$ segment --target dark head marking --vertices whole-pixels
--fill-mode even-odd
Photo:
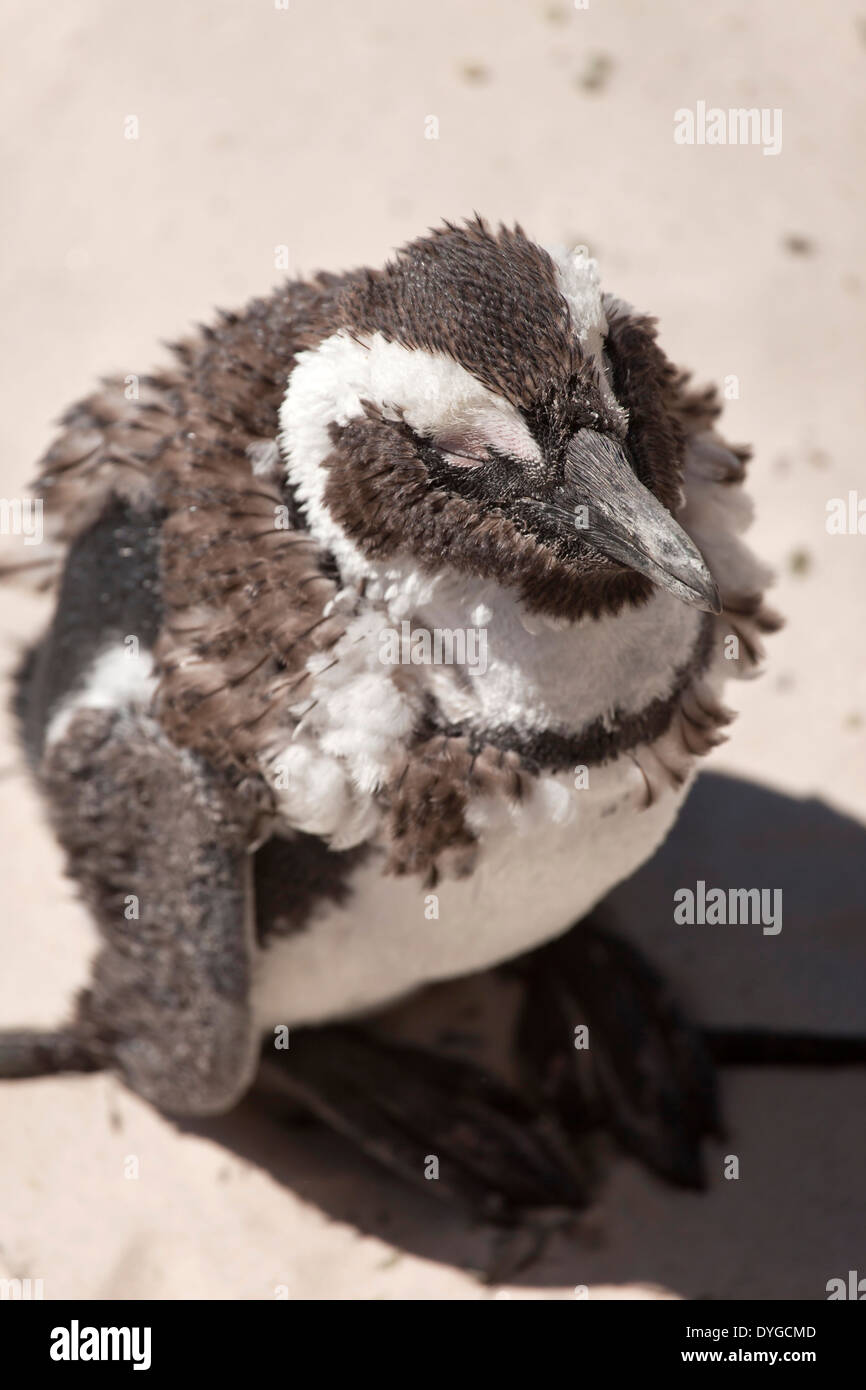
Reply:
[[[576,294],[567,269],[517,228],[494,231],[478,217],[464,226],[447,224],[403,248],[385,268],[349,276],[336,310],[342,331],[365,347],[374,339],[428,355],[430,381],[421,423],[411,400],[402,399],[399,363],[390,397],[364,401],[364,414],[333,430],[325,504],[348,535],[372,559],[410,552],[425,568],[451,567],[514,587],[529,608],[569,618],[618,610],[623,604],[644,602],[659,584],[699,607],[714,608],[718,596],[700,556],[671,515],[679,504],[685,434],[676,407],[677,374],[656,343],[654,323],[599,293],[586,260]],[[458,364],[478,399],[470,408],[435,383],[433,369],[444,361]]]
[[[565,299],[557,285],[554,263],[547,252],[527,238],[519,227],[492,232],[480,217],[460,227],[448,223],[406,246],[380,271],[369,271],[352,286],[343,303],[344,323],[359,334],[381,333],[386,339],[453,358],[487,388],[519,410],[532,411],[546,394],[567,390],[570,379],[581,370],[581,356]]]

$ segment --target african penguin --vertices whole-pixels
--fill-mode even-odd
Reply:
[[[27,750],[70,867],[101,933],[102,948],[69,1023],[55,1034],[0,1034],[0,1075],[106,1068],[170,1115],[226,1111],[250,1088],[261,1049],[295,1098],[416,1179],[435,1132],[448,1158],[439,1192],[525,1205],[579,1203],[583,1192],[568,1135],[587,1125],[571,1109],[614,1118],[613,1128],[659,1169],[687,1181],[697,1172],[701,1136],[715,1124],[711,1072],[702,1048],[648,965],[593,923],[570,929],[657,848],[678,813],[697,765],[732,717],[719,698],[726,678],[752,672],[775,619],[762,600],[769,574],[740,540],[751,514],[741,486],[748,454],[719,437],[715,393],[692,388],[659,348],[653,321],[604,291],[588,251],[545,250],[522,232],[475,221],[440,228],[404,247],[386,267],[290,283],[174,346],[173,365],[142,380],[135,400],[118,378],[70,410],[38,478],[55,562],[53,621],[20,670],[17,704]],[[369,1015],[427,984],[513,961],[528,989],[523,1028],[540,1021],[527,1052],[531,1095],[478,1079],[467,1064],[386,1042],[367,1026]],[[586,1015],[597,1029],[595,1072],[550,1083],[552,1061]],[[631,1068],[613,1035],[632,1028],[628,1046],[654,1063]],[[291,1046],[277,1055],[272,1035],[285,1025]]]

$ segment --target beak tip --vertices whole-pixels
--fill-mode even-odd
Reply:
[[[714,580],[710,576],[710,582],[707,588],[707,592],[705,606],[705,611],[709,612],[717,616],[721,614],[723,610],[723,606],[718,586]]]
[[[723,606],[718,586],[708,570],[704,569],[698,578],[692,577],[680,579],[679,584],[671,590],[678,593],[679,597],[690,605],[700,610],[718,616],[723,612]]]
[[[723,605],[718,586],[706,565],[702,562],[695,573],[695,566],[691,566],[690,570],[669,570],[665,573],[654,575],[654,582],[662,588],[666,589],[688,605],[702,611],[718,616],[723,612]]]

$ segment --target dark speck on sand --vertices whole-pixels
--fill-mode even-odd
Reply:
[[[472,85],[480,85],[488,81],[489,77],[489,70],[480,63],[467,62],[460,65],[460,75],[464,81]]]
[[[582,90],[594,93],[602,91],[606,86],[615,66],[613,60],[607,53],[597,53],[590,56],[582,72],[576,79],[576,85]]]
[[[807,237],[796,233],[786,234],[783,240],[783,246],[791,255],[802,256],[808,256],[814,254],[815,250],[815,243]]]

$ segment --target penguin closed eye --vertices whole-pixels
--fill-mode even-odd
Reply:
[[[0,1033],[0,1077],[107,1068],[168,1115],[212,1115],[233,1107],[257,1074],[425,1190],[494,1215],[540,1206],[583,1206],[593,1182],[582,1146],[587,1133],[604,1128],[671,1181],[700,1184],[702,1138],[718,1126],[708,1041],[687,1023],[654,970],[591,915],[609,890],[654,852],[675,819],[698,764],[732,716],[720,700],[725,680],[752,672],[776,619],[762,599],[769,575],[741,540],[746,453],[723,442],[714,393],[694,390],[658,347],[654,322],[605,292],[588,252],[546,251],[522,232],[475,221],[442,227],[405,247],[386,267],[290,283],[174,345],[172,365],[129,386],[115,379],[68,411],[38,479],[51,547],[52,621],[19,670],[16,703],[25,748],[69,867],[102,938],[90,981],[61,1030]],[[522,1089],[492,1080],[469,1062],[382,1036],[369,1017],[427,985],[494,967],[520,979]],[[439,1182],[426,1181],[423,1155],[440,1154]],[[585,1054],[573,1042],[583,1023],[593,1039]],[[724,639],[737,634],[739,658],[725,660]]]

